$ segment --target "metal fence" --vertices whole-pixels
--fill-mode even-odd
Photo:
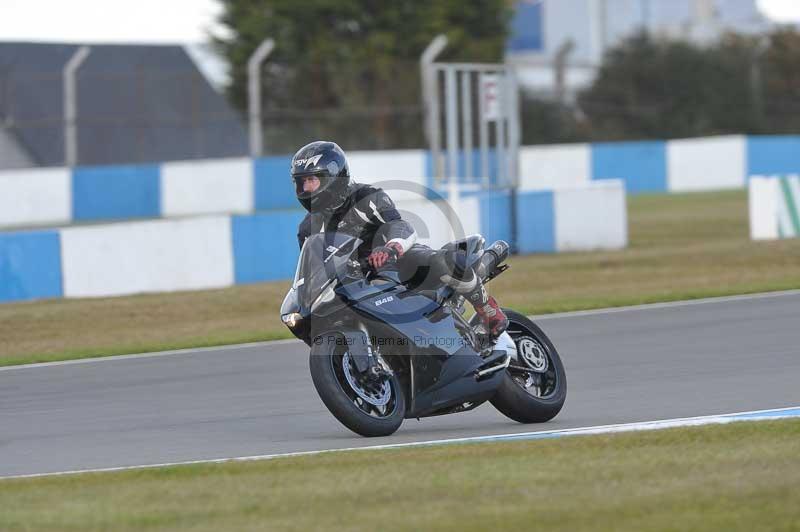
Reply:
[[[168,160],[244,156],[251,152],[248,144],[246,83],[235,85],[229,93],[216,92],[198,71],[144,68],[132,70],[82,70],[77,73],[75,126],[77,135],[76,162],[81,165],[144,163]],[[333,63],[290,65],[268,62],[264,63],[262,99],[263,154],[289,154],[311,139],[332,138],[348,150],[423,149],[428,148],[419,64],[415,62],[397,62],[387,65],[360,65],[347,69]],[[689,116],[682,123],[681,102],[696,97],[691,94],[668,94],[645,103],[575,94],[565,98],[562,90],[525,90],[525,76],[518,70],[521,89],[519,109],[521,144],[652,138],[664,138],[662,125],[675,122],[676,137],[732,133],[788,133],[800,131],[799,100],[752,96],[748,87],[732,88],[726,99],[715,102],[719,124],[692,123]],[[66,163],[63,81],[59,68],[48,71],[7,71],[0,66],[0,167],[29,166],[58,166]],[[446,119],[446,105],[438,110],[443,124]],[[743,93],[739,99],[729,96],[737,90]],[[597,118],[609,115],[613,120]]]
[[[338,64],[334,61],[302,64],[290,64],[266,61],[261,74],[261,123],[263,130],[262,153],[291,153],[299,146],[314,139],[329,138],[350,149],[365,150],[422,148],[425,144],[419,70],[417,62],[397,61],[382,65]],[[243,86],[235,83],[231,93],[240,108],[247,106]]]
[[[7,167],[23,158],[42,166],[68,165],[72,162],[83,165],[157,162],[163,160],[240,156],[247,154],[247,137],[241,115],[196,72],[143,69],[133,72],[87,72],[78,75],[75,84],[75,109],[71,113],[65,96],[63,75],[30,71],[0,72],[0,166]],[[72,128],[75,134],[74,157],[69,157],[70,148],[69,133]]]

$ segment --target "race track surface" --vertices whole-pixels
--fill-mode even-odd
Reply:
[[[546,317],[536,320],[552,338],[566,364],[569,386],[566,407],[554,421],[540,425],[521,425],[504,418],[488,404],[468,413],[406,422],[392,438],[366,439],[351,434],[329,414],[315,392],[308,373],[307,348],[298,341],[155,356],[120,358],[76,363],[0,369],[0,477],[6,476],[244,456],[612,424],[795,406],[800,404],[800,293],[795,292]]]

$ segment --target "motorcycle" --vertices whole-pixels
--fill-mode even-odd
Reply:
[[[557,415],[565,402],[567,385],[564,367],[555,347],[540,328],[523,314],[503,308],[509,319],[508,329],[494,340],[486,333],[476,316],[465,318],[464,298],[447,285],[434,290],[413,290],[401,282],[396,269],[370,270],[355,257],[362,241],[355,236],[325,231],[307,238],[301,250],[293,283],[281,306],[281,319],[291,332],[310,347],[310,371],[314,385],[325,406],[341,423],[354,432],[366,437],[386,436],[395,432],[406,418],[422,418],[472,410],[487,401],[507,417],[521,423],[544,423]],[[483,236],[473,235],[442,247],[460,264],[470,267],[487,283],[507,269],[508,244],[499,240],[486,249]]]

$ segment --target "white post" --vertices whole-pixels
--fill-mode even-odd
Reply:
[[[261,83],[260,68],[262,63],[272,51],[274,47],[274,39],[265,39],[258,47],[250,57],[248,61],[248,111],[250,135],[250,152],[252,157],[256,157],[261,156],[263,145],[261,106]]]
[[[62,72],[63,86],[63,106],[64,138],[65,162],[66,166],[72,167],[76,165],[78,161],[77,116],[77,103],[76,74],[78,69],[89,55],[91,51],[90,47],[86,46],[81,46],[72,56],[65,65]]]
[[[460,204],[458,180],[458,158],[459,154],[457,104],[458,96],[457,87],[456,66],[448,65],[445,71],[445,104],[447,164],[448,192],[448,199],[451,209],[451,218],[450,223],[454,239],[462,238],[455,234],[455,228],[459,226],[457,222]]]
[[[436,57],[444,50],[448,41],[446,35],[440,34],[435,37],[420,56],[420,69],[422,89],[422,99],[424,107],[426,133],[431,151],[434,179],[437,184],[443,176],[443,167],[440,153],[441,149],[440,134],[438,79],[437,73],[431,66]]]
[[[607,19],[606,0],[588,0],[589,6],[590,33],[591,45],[591,59],[597,66],[601,65],[607,43]]]

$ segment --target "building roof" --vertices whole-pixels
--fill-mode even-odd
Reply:
[[[147,45],[91,45],[91,52],[77,73],[78,137],[78,164],[93,165],[153,162],[170,160],[239,156],[247,154],[246,132],[240,117],[223,96],[213,89],[181,46]],[[80,45],[0,42],[0,119],[37,166],[56,166],[64,164],[63,84],[62,70]]]

